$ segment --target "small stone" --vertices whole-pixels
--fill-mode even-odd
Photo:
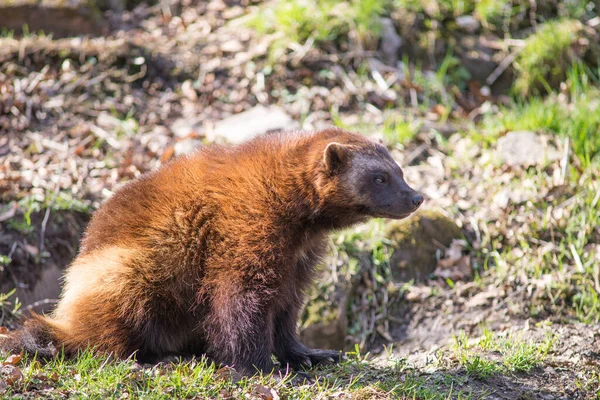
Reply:
[[[188,99],[192,101],[196,101],[198,97],[196,91],[193,86],[193,82],[190,80],[185,80],[181,86],[181,89],[184,96]]]
[[[274,106],[267,108],[259,105],[247,111],[226,118],[215,124],[213,131],[209,133],[208,138],[212,141],[223,141],[234,144],[238,144],[262,133],[280,130],[289,130],[298,128],[299,124],[280,108]]]
[[[170,127],[171,131],[179,138],[185,138],[191,135],[199,135],[204,129],[202,124],[200,120],[192,120],[185,118],[180,118],[175,121]]]
[[[241,42],[235,39],[231,39],[221,44],[220,49],[225,53],[238,53],[245,49]]]
[[[497,140],[497,154],[500,161],[512,166],[522,166],[526,167],[534,165],[540,165],[546,161],[554,160],[560,157],[556,150],[548,146],[536,133],[529,131],[513,131]]]
[[[497,193],[493,198],[493,203],[498,207],[502,209],[505,209],[508,205],[510,201],[510,192],[506,189],[504,189]]]
[[[456,18],[456,22],[459,27],[464,30],[470,33],[473,33],[479,30],[480,26],[479,22],[474,16],[470,15],[463,15]]]
[[[174,152],[175,156],[187,155],[192,153],[199,147],[203,145],[202,141],[197,139],[193,139],[185,139],[176,143],[174,147]]]
[[[97,125],[104,129],[109,130],[113,130],[119,127],[121,123],[121,121],[107,112],[101,112],[98,116],[96,120]]]
[[[238,6],[233,6],[223,11],[222,15],[224,19],[233,19],[241,16],[244,14],[244,10],[242,7]]]
[[[547,366],[546,368],[545,366],[544,372],[549,375],[553,375],[556,374],[556,370],[552,367],[551,366]]]

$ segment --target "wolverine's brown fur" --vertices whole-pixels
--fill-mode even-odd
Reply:
[[[244,373],[272,370],[271,354],[294,367],[319,363],[337,357],[336,352],[307,349],[296,337],[296,325],[303,302],[303,292],[311,281],[313,270],[325,250],[325,235],[331,230],[345,227],[377,214],[365,212],[368,206],[365,194],[349,192],[342,173],[327,169],[338,164],[342,171],[348,157],[355,153],[365,157],[390,157],[385,149],[361,136],[336,129],[310,133],[279,133],[262,136],[236,147],[204,147],[195,155],[178,159],[116,191],[93,216],[82,242],[80,253],[67,271],[62,297],[52,317],[33,316],[1,345],[6,349],[32,351],[49,358],[62,348],[68,356],[88,346],[124,358],[135,353],[138,359],[151,360],[171,354],[206,354],[215,361],[232,365]],[[342,151],[327,148],[333,141],[342,146]]]

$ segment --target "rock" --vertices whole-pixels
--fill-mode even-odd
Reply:
[[[91,35],[95,36],[107,33],[105,24],[99,11],[96,7],[94,2],[83,0],[15,0],[0,2],[0,28],[13,30],[18,34],[22,33],[23,26],[27,25],[29,32],[33,33],[43,30],[45,34],[52,34],[54,38],[58,38],[82,35]]]
[[[272,131],[296,129],[300,125],[280,108],[274,106],[267,108],[260,105],[246,111],[226,118],[215,124],[214,128],[208,135],[209,141],[223,141],[235,144],[240,143],[262,133]]]
[[[479,30],[480,26],[479,22],[474,16],[470,15],[464,15],[457,17],[455,21],[459,27],[460,28],[470,33],[474,33]]]
[[[223,11],[222,16],[225,19],[232,19],[237,18],[245,14],[245,10],[243,7],[237,6],[230,6],[230,7]]]
[[[513,166],[521,166],[526,167],[534,165],[540,165],[547,161],[551,161],[560,158],[560,156],[556,149],[548,145],[544,137],[540,136],[533,132],[529,131],[513,131],[498,139],[496,150],[497,156],[500,162]]]
[[[392,20],[388,18],[381,18],[381,37],[380,48],[385,62],[389,65],[395,65],[398,58],[398,52],[403,43],[402,38],[398,34]]]
[[[244,50],[244,47],[240,41],[236,39],[231,39],[221,44],[220,49],[225,53],[238,53]]]
[[[188,118],[181,118],[174,121],[170,128],[174,135],[180,138],[185,138],[191,136],[200,135],[204,129],[201,120],[192,120]]]
[[[202,141],[198,139],[188,138],[177,142],[174,146],[174,154],[177,158],[177,156],[185,155],[189,154],[193,152],[199,147],[203,145]]]
[[[454,239],[462,239],[462,231],[454,222],[439,212],[430,210],[421,210],[407,219],[393,222],[388,225],[386,236],[396,243],[395,248],[390,259],[390,264],[394,281],[399,282],[407,282],[413,279],[420,281],[426,280],[434,271],[437,265],[436,251],[448,248]]]

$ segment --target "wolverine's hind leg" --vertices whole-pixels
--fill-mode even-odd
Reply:
[[[59,303],[53,314],[52,320],[61,326],[65,332],[63,343],[65,349],[75,353],[89,347],[103,353],[110,354],[118,358],[126,358],[138,353],[143,356],[141,349],[144,339],[141,328],[146,319],[148,299],[139,289],[133,268],[138,263],[144,260],[137,250],[117,247],[107,247],[78,257],[69,268],[65,277],[65,286]]]

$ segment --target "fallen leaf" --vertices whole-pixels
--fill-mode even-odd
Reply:
[[[20,354],[14,354],[12,355],[11,355],[7,358],[6,359],[3,364],[6,365],[15,365],[19,363],[21,361],[22,357]]]
[[[435,104],[431,109],[431,111],[439,116],[442,116],[446,114],[447,112],[447,108],[440,104]]]
[[[444,279],[450,279],[454,281],[466,280],[472,276],[472,269],[470,260],[470,256],[464,256],[458,260],[451,262],[447,262],[450,260],[440,260],[438,266],[434,272],[434,276]]]
[[[451,244],[450,247],[446,250],[444,258],[438,260],[437,266],[434,272],[434,276],[444,279],[450,279],[454,281],[465,280],[471,277],[473,272],[472,270],[470,257],[462,254],[467,242],[463,240],[454,239]]]
[[[2,369],[2,375],[6,376],[6,383],[11,386],[13,386],[17,384],[23,377],[20,368],[17,367],[12,365],[5,365]]]
[[[411,286],[405,295],[405,299],[410,302],[419,302],[431,296],[432,291],[430,287],[424,286]]]
[[[261,399],[266,400],[279,400],[280,398],[277,392],[272,388],[259,384],[258,384],[253,387],[253,389],[254,393],[260,396]]]
[[[8,328],[4,327],[5,326],[0,326],[0,334],[7,334],[8,332]]]
[[[469,307],[476,307],[478,306],[487,305],[489,299],[497,298],[503,296],[503,290],[498,288],[493,288],[483,292],[478,293],[469,300],[467,301],[466,306]]]

